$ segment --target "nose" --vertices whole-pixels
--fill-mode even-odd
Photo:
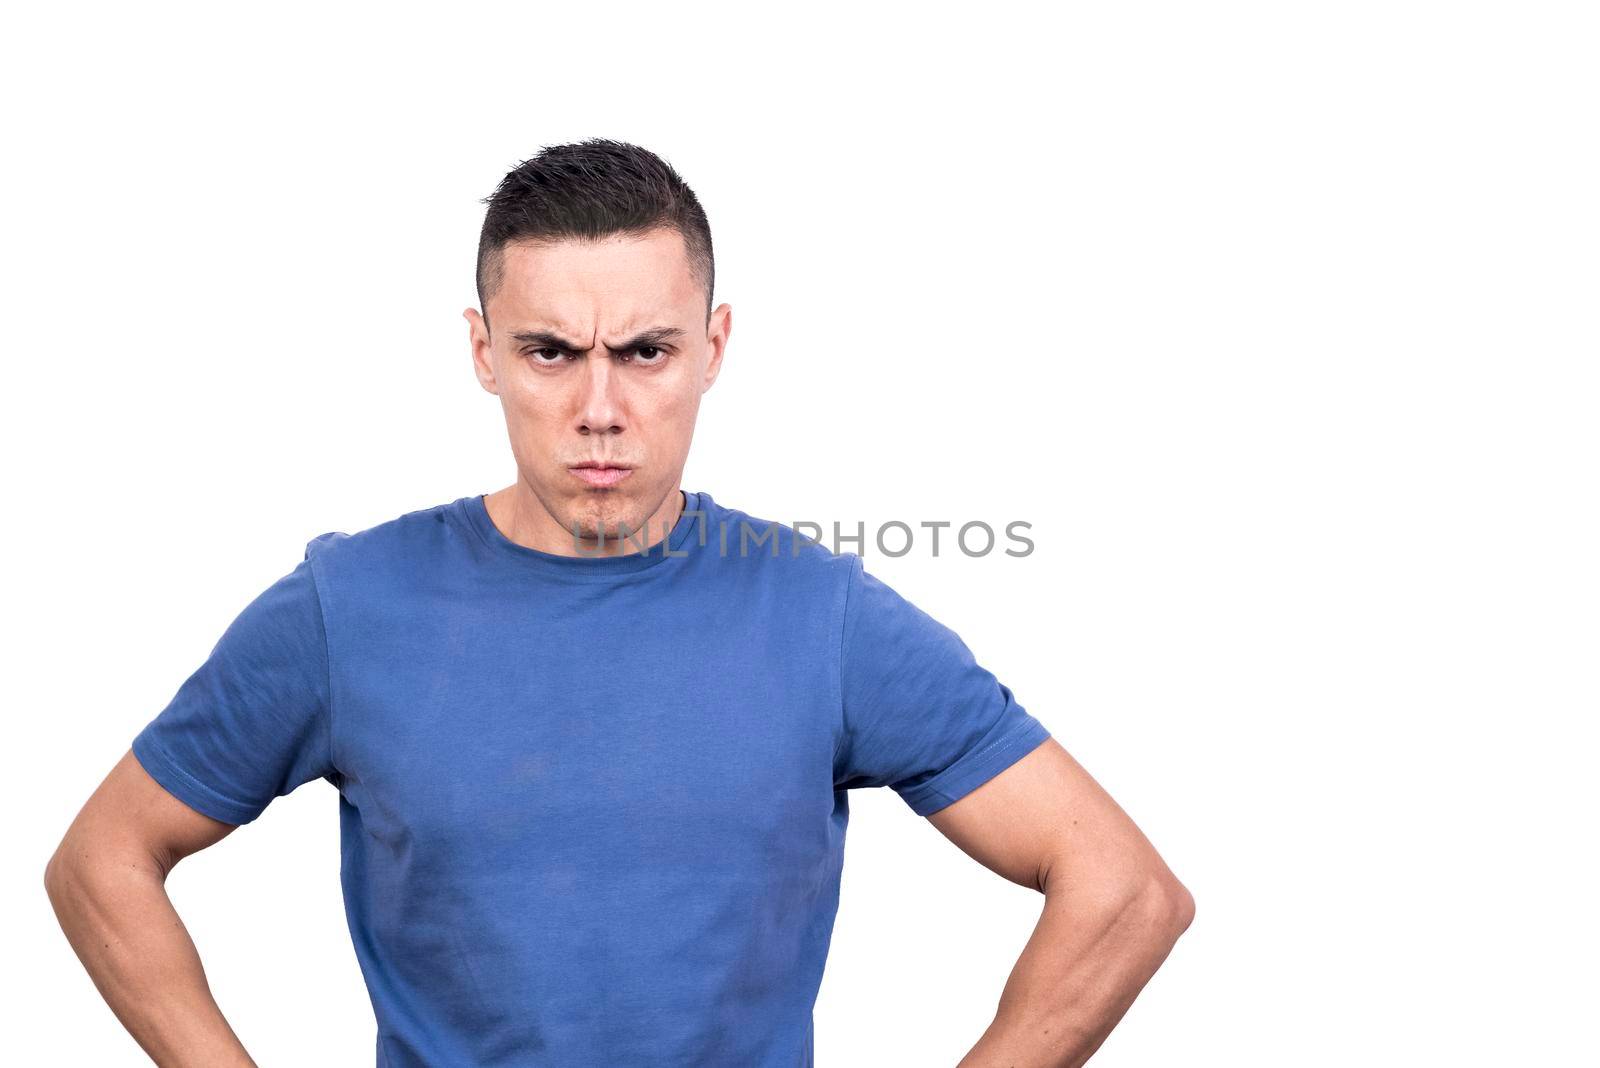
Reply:
[[[577,414],[577,430],[581,435],[619,433],[623,430],[623,410],[619,394],[622,385],[615,373],[612,360],[592,355],[584,361],[582,393]]]

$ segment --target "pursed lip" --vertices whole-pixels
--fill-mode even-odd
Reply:
[[[616,485],[631,475],[633,469],[629,466],[605,461],[585,461],[578,464],[569,466],[569,470],[576,478],[592,487],[604,488]]]

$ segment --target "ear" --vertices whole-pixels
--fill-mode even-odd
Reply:
[[[477,309],[469,307],[463,313],[469,325],[469,339],[475,375],[482,386],[489,393],[498,395],[499,391],[493,365],[488,325]]]
[[[719,374],[725,349],[731,332],[731,306],[724,303],[713,312],[708,327],[707,341],[710,347],[710,356],[707,363],[701,387],[701,393],[708,391],[714,383]]]

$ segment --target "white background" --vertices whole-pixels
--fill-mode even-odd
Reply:
[[[947,623],[1129,810],[1196,896],[1198,920],[1093,1063],[1097,1065],[1595,1064],[1597,599],[1597,95],[1595,26],[1578,4],[1230,4],[905,9],[465,6],[416,17],[397,8],[35,6],[4,33],[4,413],[7,662],[6,1062],[20,1064],[145,1064],[70,951],[42,891],[42,867],[79,806],[248,600],[298,561],[306,539],[507,484],[513,473],[498,403],[472,379],[465,327],[481,202],[505,171],[546,144],[604,135],[650,146],[680,169],[710,211],[721,300],[736,309],[724,374],[705,403],[684,486],[779,520],[1033,522],[1031,558],[865,554],[867,566]],[[854,793],[842,902],[816,1015],[819,1066],[953,1065],[981,1032],[1042,899],[983,870],[885,790]],[[371,1064],[374,1025],[339,899],[336,793],[319,779],[174,872],[169,884],[225,1012],[261,1065]]]

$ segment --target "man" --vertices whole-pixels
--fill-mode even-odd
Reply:
[[[511,486],[415,511],[353,534],[331,531],[310,539],[302,561],[249,604],[90,799],[48,865],[46,884],[67,936],[119,1018],[158,1064],[252,1065],[209,993],[200,962],[162,887],[173,864],[257,817],[272,799],[318,777],[338,787],[347,919],[377,1017],[379,1066],[546,1065],[810,1066],[813,1010],[836,910],[850,788],[888,785],[968,855],[1044,897],[1041,919],[1002,992],[994,1021],[960,1065],[1080,1065],[1099,1046],[1191,920],[1192,900],[1132,822],[956,636],[843,554],[679,485],[702,396],[717,379],[731,328],[731,308],[714,306],[710,228],[694,194],[664,161],[635,145],[596,141],[550,148],[510,173],[489,200],[477,259],[480,310],[466,310],[475,375],[502,404],[517,471]]]

